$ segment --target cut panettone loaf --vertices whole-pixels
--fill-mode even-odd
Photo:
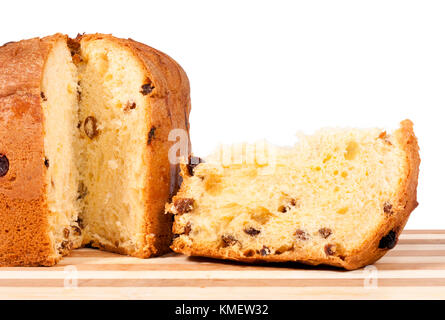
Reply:
[[[390,135],[380,129],[325,129],[311,136],[303,136],[294,148],[279,148],[268,144],[240,145],[223,148],[200,164],[193,157],[190,165],[182,164],[183,183],[178,193],[166,207],[166,211],[175,214],[173,250],[184,254],[250,262],[261,261],[275,262],[293,261],[314,265],[324,264],[354,269],[373,263],[396,245],[397,240],[412,210],[417,206],[416,191],[420,159],[411,121],[405,119],[399,129]]]
[[[135,41],[99,34],[78,36],[75,40],[58,34],[53,36],[5,44],[0,49],[0,265],[52,265],[75,247],[90,246],[139,257],[148,257],[166,252],[171,242],[171,216],[165,215],[163,209],[177,183],[175,166],[170,165],[168,151],[174,142],[167,138],[172,129],[182,129],[188,134],[188,116],[190,109],[189,85],[187,77],[179,65],[165,54]]]

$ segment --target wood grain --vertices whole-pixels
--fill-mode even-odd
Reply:
[[[377,263],[359,270],[347,271],[329,267],[311,267],[294,263],[253,265],[200,258],[190,258],[173,253],[160,257],[143,260],[91,249],[76,250],[56,266],[47,268],[0,268],[0,299],[7,299],[259,299],[388,299],[445,299],[445,230],[407,230],[401,236],[398,245]]]

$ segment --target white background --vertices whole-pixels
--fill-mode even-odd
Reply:
[[[278,144],[293,144],[297,130],[310,133],[322,126],[347,126],[395,128],[402,119],[409,118],[414,121],[421,149],[422,164],[418,190],[419,206],[412,215],[406,228],[445,228],[444,201],[444,131],[442,118],[445,102],[445,2],[441,1],[237,1],[134,1],[126,0],[112,1],[41,1],[3,1],[0,7],[0,43],[61,32],[74,36],[79,32],[93,32],[111,33],[120,37],[130,37],[165,52],[177,60],[186,71],[191,81],[192,95],[191,131],[194,154],[207,155],[217,144],[241,141],[252,141],[264,138]]]

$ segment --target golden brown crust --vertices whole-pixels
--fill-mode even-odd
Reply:
[[[401,123],[401,128],[395,132],[395,138],[404,151],[406,155],[404,178],[400,184],[396,199],[392,199],[394,204],[392,209],[393,213],[383,224],[377,227],[375,233],[370,235],[364,240],[363,244],[352,253],[345,257],[333,255],[328,256],[324,259],[312,259],[309,257],[293,251],[288,251],[278,255],[277,254],[264,256],[257,252],[253,252],[250,257],[241,256],[237,250],[229,248],[217,248],[209,247],[204,244],[196,243],[192,243],[185,237],[180,236],[175,239],[171,247],[173,251],[191,256],[202,256],[221,259],[226,259],[247,262],[282,262],[293,261],[311,265],[318,265],[322,264],[340,267],[350,270],[356,269],[371,264],[381,258],[388,250],[379,248],[380,240],[393,230],[396,238],[400,235],[408,219],[410,214],[417,207],[417,185],[420,161],[418,143],[413,131],[413,125],[410,120],[406,120]],[[173,231],[180,233],[183,227],[174,222]],[[185,166],[182,171],[186,182],[187,177],[187,172]]]
[[[107,39],[127,48],[141,61],[147,73],[147,77],[154,87],[153,91],[147,96],[147,102],[149,106],[149,128],[153,130],[153,135],[148,144],[147,160],[148,166],[147,185],[145,190],[147,207],[147,211],[145,215],[145,225],[141,231],[141,237],[139,247],[136,252],[127,252],[121,248],[109,247],[103,249],[144,258],[161,254],[170,251],[169,246],[172,239],[172,216],[164,213],[164,207],[171,194],[177,187],[177,179],[178,171],[176,166],[170,164],[168,157],[168,151],[175,141],[169,141],[168,136],[172,129],[183,129],[188,138],[189,132],[189,125],[188,118],[191,107],[190,100],[190,88],[188,79],[182,68],[171,58],[165,54],[144,44],[135,41],[131,39],[120,39],[106,34],[95,34],[78,37],[77,41],[92,41],[98,39]],[[92,245],[101,248],[97,243]]]
[[[45,63],[52,46],[63,35],[56,35],[42,39],[36,38],[7,44],[0,47],[0,154],[6,155],[9,161],[9,170],[6,175],[0,178],[0,266],[51,265],[56,263],[58,258],[50,241],[47,230],[48,226],[46,196],[43,136],[44,128],[43,110],[41,105],[40,88]]]

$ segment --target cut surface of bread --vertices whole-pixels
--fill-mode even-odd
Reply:
[[[61,36],[55,41],[44,65],[40,96],[43,113],[44,150],[45,180],[50,231],[49,232],[50,241],[54,247],[54,260],[61,254],[67,254],[72,248],[81,246],[81,232],[78,224],[79,206],[77,193],[79,178],[77,167],[79,156],[79,142],[76,132],[78,104],[77,91],[77,72],[72,60],[70,52],[66,44],[66,38]]]
[[[324,264],[354,269],[374,262],[395,245],[411,211],[417,206],[416,195],[419,161],[417,141],[414,135],[411,121],[405,120],[397,131],[390,135],[379,129],[324,129],[311,136],[302,136],[293,148],[276,147],[270,144],[242,145],[223,147],[200,164],[182,165],[183,183],[178,193],[166,207],[166,211],[175,214],[173,250],[186,254],[250,262],[257,261],[295,261],[313,265]]]
[[[147,163],[147,144],[150,122],[149,109],[141,88],[146,82],[147,75],[142,62],[127,49],[109,39],[81,40],[81,56],[83,61],[79,64],[81,101],[80,106],[80,136],[83,143],[80,172],[82,179],[84,196],[83,211],[81,217],[84,228],[84,243],[109,247],[129,253],[136,252],[143,244],[143,240],[146,206],[147,206],[145,190],[148,172]]]
[[[168,252],[171,239],[171,216],[164,215],[164,206],[177,184],[176,167],[169,164],[168,151],[173,143],[167,138],[172,129],[181,129],[188,134],[188,116],[190,109],[189,83],[185,73],[177,63],[165,54],[138,42],[102,34],[80,35],[74,39],[58,34],[50,37],[25,40],[0,46],[0,196],[0,265],[52,265],[74,248],[88,246],[144,258]]]

